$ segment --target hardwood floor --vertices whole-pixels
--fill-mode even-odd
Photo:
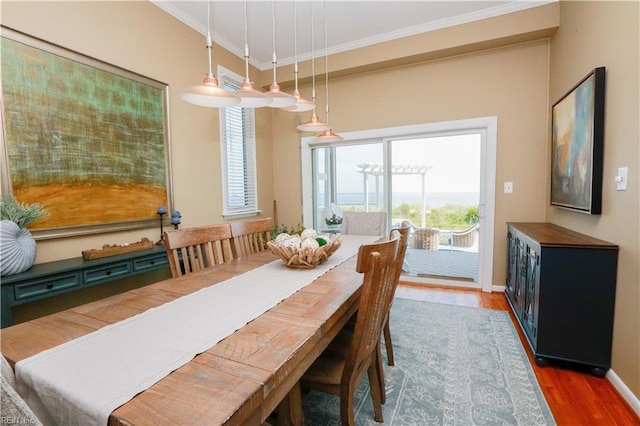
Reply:
[[[640,425],[640,420],[617,392],[606,378],[598,378],[585,371],[556,366],[538,367],[533,360],[531,351],[512,313],[503,293],[484,293],[478,290],[471,290],[405,283],[401,282],[396,293],[397,297],[440,303],[484,308],[508,311],[520,336],[542,390],[558,425],[578,425],[582,426],[595,425],[619,426]]]

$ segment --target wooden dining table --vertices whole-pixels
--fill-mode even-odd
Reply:
[[[327,272],[230,335],[117,408],[109,416],[109,425],[243,424],[260,424],[267,419],[356,310],[363,276],[355,272],[356,255]],[[54,314],[9,327],[0,331],[2,353],[13,367],[17,362],[148,310],[264,265],[277,259],[270,251],[264,251],[178,278],[173,278]]]

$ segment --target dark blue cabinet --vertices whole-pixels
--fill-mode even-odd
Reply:
[[[559,360],[586,365],[592,369],[594,375],[603,376],[610,367],[616,284],[618,246],[550,223],[508,223],[508,236],[506,297],[532,350],[537,364],[544,365],[550,360]]]
[[[0,282],[1,286],[1,328],[13,325],[12,308],[24,304],[34,302],[64,294],[82,290],[92,286],[108,284],[120,279],[136,276],[140,276],[141,281],[144,273],[152,271],[166,270],[166,278],[171,277],[165,246],[161,245],[147,250],[93,260],[86,261],[81,257],[52,262],[37,264],[24,273],[3,277]]]

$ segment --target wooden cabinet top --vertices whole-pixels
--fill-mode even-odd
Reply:
[[[507,225],[520,231],[538,243],[542,246],[571,246],[587,248],[618,249],[617,245],[580,233],[571,230],[551,223],[535,222],[508,222]]]

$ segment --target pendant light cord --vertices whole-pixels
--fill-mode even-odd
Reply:
[[[298,65],[297,42],[297,3],[298,2],[294,1],[294,56],[294,66],[295,88],[295,92],[299,94],[298,80],[298,76],[299,72]]]
[[[324,2],[324,45],[325,53],[325,105],[326,119],[326,123],[329,124],[329,91],[328,84],[329,86],[328,67],[328,56],[327,49],[328,51],[327,22],[327,9],[326,0]]]
[[[273,86],[277,86],[276,69],[277,64],[276,49],[276,27],[275,4],[275,0],[272,0],[272,38],[273,52],[272,56],[273,72]]]
[[[249,58],[248,35],[247,12],[247,0],[245,0],[244,5],[244,27],[245,49],[245,82],[250,83],[249,74]]]
[[[209,78],[213,78],[214,76],[212,72],[212,39],[210,33],[210,0],[207,0],[207,28],[206,47],[208,51],[208,73],[205,75]]]
[[[312,95],[313,111],[313,115],[316,115],[316,100],[315,77],[315,54],[314,31],[313,8],[313,2],[311,2],[310,12],[311,18],[311,38],[312,56],[311,60],[312,66]]]

